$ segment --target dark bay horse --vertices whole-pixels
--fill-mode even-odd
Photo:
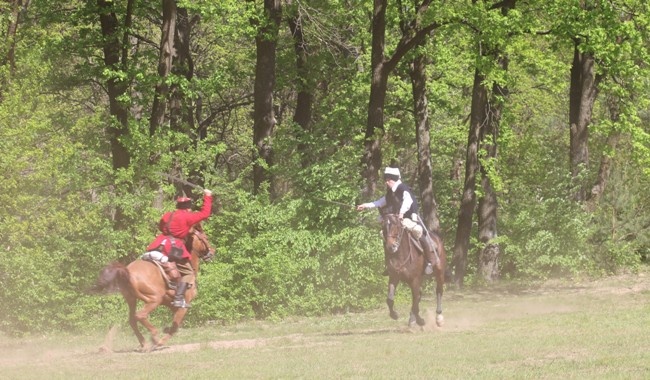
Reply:
[[[409,322],[409,326],[413,326],[416,322],[420,327],[426,323],[419,313],[419,305],[421,297],[421,288],[425,277],[424,270],[426,263],[426,259],[420,251],[419,244],[403,226],[397,215],[393,214],[384,214],[382,224],[382,231],[384,238],[384,247],[389,277],[387,303],[391,318],[397,319],[398,315],[394,308],[394,299],[396,288],[400,281],[409,285],[412,295],[412,302]],[[436,325],[442,326],[444,319],[442,312],[442,298],[444,287],[446,264],[446,255],[442,240],[436,233],[428,232],[433,242],[432,247],[437,253],[438,262],[433,264],[436,283],[436,292],[437,307]]]
[[[103,268],[92,291],[110,293],[119,290],[127,303],[129,310],[129,323],[140,344],[140,349],[144,351],[150,351],[165,344],[178,330],[188,310],[184,308],[177,308],[170,306],[176,292],[168,287],[166,281],[157,265],[148,261],[138,259],[125,266],[120,263],[112,263]],[[214,251],[200,225],[196,225],[190,233],[186,241],[186,245],[192,256],[190,261],[195,273],[195,278],[198,273],[200,259],[208,260],[213,257]],[[165,328],[163,337],[159,338],[157,329],[148,319],[150,313],[160,305],[164,305],[171,309],[173,315],[171,327]],[[197,294],[196,277],[185,293],[186,302],[190,302]],[[138,327],[138,321],[150,332],[153,347],[148,347],[145,339]],[[137,300],[143,301],[144,305],[140,310],[136,312]]]

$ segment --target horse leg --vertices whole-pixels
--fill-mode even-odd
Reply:
[[[444,318],[442,314],[442,296],[443,296],[445,280],[448,275],[448,269],[446,255],[445,251],[444,246],[441,239],[436,235],[437,242],[436,244],[439,248],[439,261],[435,272],[436,272],[435,279],[436,277],[436,301],[437,305],[436,310],[436,323],[439,328],[444,324]]]
[[[109,353],[113,352],[113,342],[115,335],[118,330],[118,326],[116,325],[112,325],[109,329],[109,330],[105,338],[104,343],[99,349],[100,354],[101,353]]]
[[[390,279],[389,277],[388,291],[386,303],[387,303],[389,309],[389,313],[390,317],[394,320],[398,320],[398,314],[394,309],[394,302],[395,294],[398,282],[399,281],[391,277]]]
[[[436,276],[436,301],[437,305],[436,312],[436,323],[439,328],[444,324],[444,318],[442,314],[442,297],[444,289],[444,270],[438,270]]]
[[[409,327],[412,327],[416,322],[418,326],[422,326],[425,324],[425,320],[420,316],[419,311],[419,305],[421,297],[421,281],[419,278],[412,281],[410,285],[411,289],[412,297],[412,303],[410,316],[409,321]]]
[[[159,346],[158,331],[154,325],[148,320],[148,315],[160,304],[156,303],[146,303],[142,309],[135,314],[135,319],[143,325],[150,332],[151,340],[154,346]]]
[[[160,340],[158,344],[160,346],[166,343],[178,330],[188,310],[187,308],[178,308],[174,313],[171,326],[164,330],[165,334]]]
[[[131,296],[126,299],[129,310],[129,324],[137,338],[139,342],[141,349],[146,349],[146,341],[144,337],[140,331],[138,325],[138,321],[136,317],[136,308],[137,300]]]

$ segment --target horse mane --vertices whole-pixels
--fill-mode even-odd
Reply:
[[[202,233],[204,232],[203,229],[202,224],[203,223],[199,222],[195,224],[194,224],[191,229],[190,231],[191,233],[193,229],[194,230]]]

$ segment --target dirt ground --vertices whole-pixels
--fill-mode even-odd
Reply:
[[[481,290],[447,291],[443,299],[445,321],[442,327],[436,326],[435,302],[433,298],[423,298],[421,305],[426,323],[423,327],[410,328],[406,326],[407,310],[401,307],[401,317],[404,321],[403,331],[436,331],[442,333],[450,333],[469,330],[498,321],[555,313],[569,313],[580,309],[580,303],[573,301],[581,296],[610,299],[612,295],[620,295],[650,292],[650,270],[636,274],[628,274],[608,277],[597,280],[573,281],[559,280],[548,281],[542,285],[524,289],[498,286]],[[298,345],[308,345],[309,336],[299,333],[268,338],[222,340],[208,342],[207,347],[217,349],[250,348],[271,345],[275,341],[290,341]],[[176,344],[172,341],[169,345],[151,352],[155,354],[197,351],[206,347],[207,343]],[[106,353],[114,352],[112,346],[112,337],[117,331],[113,331],[108,333],[104,344],[99,350]],[[355,330],[354,334],[370,334],[382,331],[372,330]],[[476,313],[478,303],[482,312]]]
[[[475,290],[467,289],[460,291],[451,290],[446,292],[443,298],[444,315],[445,321],[442,327],[435,326],[435,299],[423,297],[421,305],[426,323],[424,327],[409,328],[405,325],[408,314],[407,306],[401,305],[400,316],[404,332],[413,332],[418,329],[431,332],[450,333],[474,329],[496,321],[553,313],[567,313],[577,310],[581,305],[574,301],[582,296],[607,300],[613,295],[638,294],[650,292],[650,270],[637,274],[629,274],[609,277],[593,281],[549,281],[540,286],[524,289],[515,289],[498,285],[489,289]],[[208,342],[182,344],[171,340],[169,345],[155,350],[150,354],[168,354],[178,352],[194,352],[208,347],[217,350],[241,348],[251,348],[272,345],[278,341],[288,342],[297,346],[309,346],[310,342],[309,334],[291,333],[273,337],[238,339],[221,339]],[[13,366],[21,362],[28,363],[36,352],[40,359],[56,360],[64,355],[70,355],[69,349],[62,349],[60,353],[55,349],[36,350],[27,346],[38,345],[38,339],[25,340],[23,346],[15,339],[8,340],[0,335],[0,369],[6,366]],[[130,331],[113,329],[108,332],[103,343],[92,351],[110,355],[134,351],[114,348],[114,341],[116,334],[130,334]],[[395,327],[380,327],[366,331],[361,328],[347,333],[354,334],[372,334],[390,330],[394,331]],[[384,317],[389,320],[387,310]],[[340,331],[339,335],[347,332]]]

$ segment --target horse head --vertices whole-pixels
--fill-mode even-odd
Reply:
[[[214,256],[215,251],[211,246],[208,240],[207,236],[200,225],[196,225],[198,226],[193,227],[188,236],[188,246],[192,254],[202,259],[207,262],[211,260]]]
[[[395,254],[398,250],[402,239],[404,229],[401,221],[397,214],[384,214],[382,220],[382,231],[384,239],[384,248],[388,251]]]

